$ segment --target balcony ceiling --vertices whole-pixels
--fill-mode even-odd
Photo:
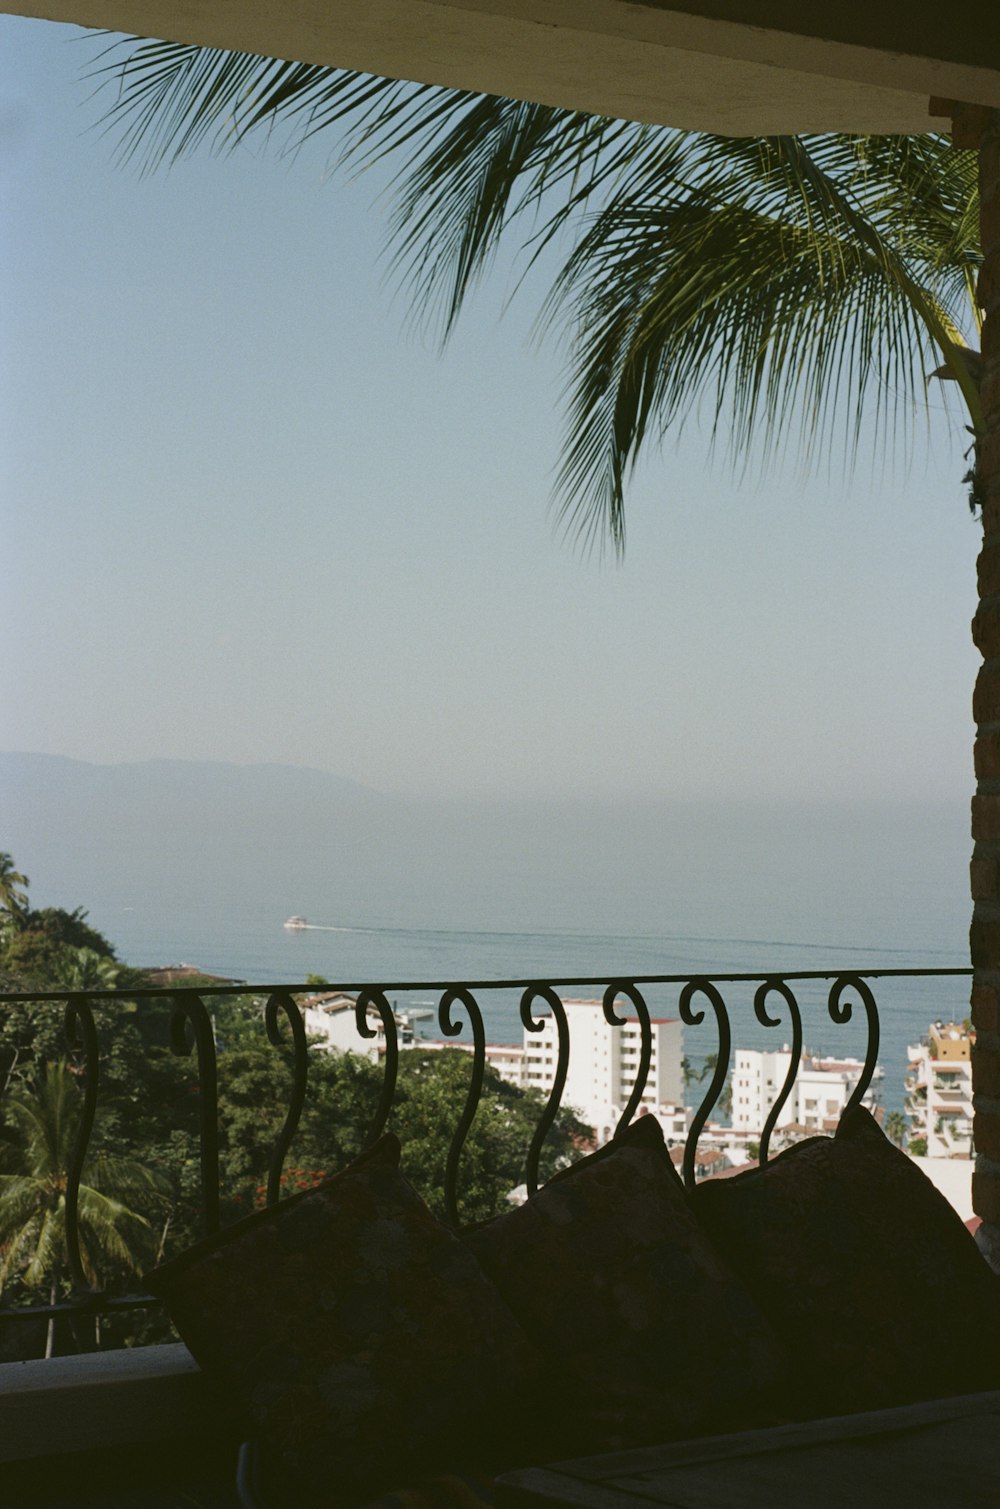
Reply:
[[[638,120],[734,135],[840,130],[897,133],[946,128],[944,106],[931,115],[931,97],[1000,108],[1000,7],[960,1],[958,6],[914,7],[909,0],[839,0],[825,7],[803,5],[801,0],[686,0],[683,10],[659,0],[324,0],[109,0],[0,0],[0,11],[139,35],[239,50],[500,94]]]

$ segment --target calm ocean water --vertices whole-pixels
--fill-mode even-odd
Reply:
[[[759,973],[857,968],[947,968],[962,961],[953,955],[929,949],[859,955],[857,950],[754,940],[550,933],[494,933],[406,929],[322,928],[287,934],[277,923],[273,939],[246,938],[246,947],[211,948],[207,937],[185,952],[184,961],[258,983],[295,983],[316,972],[338,984],[387,983],[390,997],[401,1008],[434,1009],[439,999],[426,983],[463,980],[546,979],[567,976],[567,960],[573,960],[572,976],[624,977],[644,974]],[[907,1049],[935,1019],[961,1019],[968,1014],[968,979],[932,977],[873,980],[879,1009],[885,1107],[901,1109]],[[818,1053],[863,1057],[866,1043],[865,1017],[858,1002],[852,1022],[842,1025],[830,1021],[827,983],[805,980],[792,983],[803,1014],[806,1047]],[[790,1038],[787,1014],[773,1030],[760,1026],[753,1013],[753,983],[734,982],[720,987],[730,1011],[734,1047],[777,1048]],[[484,988],[478,994],[491,1042],[520,1042],[519,991]],[[697,1062],[717,1047],[711,1009],[700,1027],[685,1029],[685,1051]],[[678,985],[654,985],[642,987],[653,1015],[677,1016]],[[582,986],[563,993],[590,999],[600,995],[597,987]],[[441,1037],[435,1019],[420,1024],[424,1036]],[[782,1002],[773,996],[769,1004],[772,1014],[782,1018]],[[175,957],[146,949],[143,957]]]
[[[433,994],[418,982],[665,974],[958,967],[967,965],[967,815],[960,807],[591,812],[585,821],[548,809],[450,812],[451,829],[442,836],[442,814],[349,849],[317,842],[283,849],[272,839],[237,850],[203,841],[116,856],[89,870],[91,919],[115,941],[123,958],[143,965],[191,962],[205,970],[259,983],[297,982],[314,972],[337,984],[417,982],[415,991],[391,990],[400,1005],[433,1005]],[[885,1105],[901,1108],[906,1051],[933,1019],[967,1016],[969,990],[966,978],[878,981]],[[865,1042],[863,1016],[844,1028],[829,1021],[825,986],[804,983],[798,988],[809,1049],[862,1056]],[[788,1027],[762,1028],[752,1016],[752,985],[727,987],[735,1046],[782,1046]],[[485,991],[481,997],[491,1041],[520,1041],[516,992]],[[694,1059],[715,1049],[711,1017],[699,1029],[686,1029],[685,1049]],[[648,1000],[657,1014],[676,1015],[677,986],[650,988]],[[292,912],[305,916],[317,928],[291,933],[281,924]]]
[[[697,804],[417,801],[382,794],[312,769],[167,761],[98,767],[53,757],[0,755],[2,842],[29,875],[34,905],[82,906],[130,964],[186,963],[253,983],[297,983],[313,972],[339,985],[489,980],[962,967],[968,963],[968,803],[747,804],[734,800]],[[886,1104],[900,1106],[907,1049],[934,1019],[967,1016],[968,981],[934,978],[879,982]],[[817,1052],[863,1053],[864,1026],[831,1024],[822,986],[800,988],[807,1045]],[[752,986],[727,990],[735,1046],[781,1046],[788,1027],[762,1028],[752,1016]],[[488,1031],[494,1041],[520,1040],[516,992],[483,992]],[[686,1032],[685,1049],[693,1059],[715,1050],[715,1031],[708,1021]],[[676,1015],[677,987],[649,990],[656,1014]],[[297,934],[282,927],[290,913],[319,926]],[[404,1003],[430,1003],[434,992],[417,987]]]

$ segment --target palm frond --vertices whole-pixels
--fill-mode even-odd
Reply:
[[[424,313],[442,311],[441,333],[447,338],[469,292],[489,265],[505,234],[515,225],[533,260],[564,226],[607,190],[620,172],[652,146],[657,160],[662,162],[665,135],[647,127],[485,96],[455,103],[448,130],[430,143],[422,139],[399,170],[400,192],[390,224],[393,270],[408,289],[415,309]]]
[[[32,1287],[45,1283],[62,1264],[65,1250],[65,1224],[58,1209],[44,1208],[39,1211],[37,1222],[26,1225],[19,1248],[23,1263],[21,1275],[25,1283]]]
[[[595,218],[562,269],[545,309],[547,319],[565,318],[573,331],[573,379],[569,391],[570,433],[558,482],[562,517],[590,541],[606,530],[618,550],[624,544],[624,491],[630,469],[649,438],[658,439],[702,407],[714,432],[724,418],[734,453],[745,454],[755,436],[761,436],[765,458],[788,435],[793,412],[806,420],[800,431],[814,456],[842,422],[847,461],[857,448],[863,415],[872,414],[884,430],[899,422],[925,394],[925,377],[937,348],[947,357],[961,343],[959,282],[935,276],[935,247],[898,245],[883,182],[873,183],[863,159],[865,138],[776,139],[752,143],[702,138],[692,142],[691,161],[682,185],[663,185],[636,174]],[[864,173],[866,207],[833,174],[838,166],[844,175]]]
[[[65,1192],[67,1165],[79,1122],[82,1096],[66,1063],[48,1063],[34,1091],[24,1089],[6,1097],[5,1105],[20,1137],[5,1150],[4,1165],[14,1171],[0,1174],[0,1289],[17,1273],[27,1285],[38,1285],[67,1267]],[[79,1185],[78,1226],[82,1264],[92,1283],[102,1263],[112,1262],[136,1270],[150,1250],[151,1225],[145,1211],[163,1203],[168,1184],[158,1172],[134,1159],[99,1157],[89,1160],[87,1179]]]
[[[266,58],[257,55],[160,41],[125,39],[107,45],[90,71],[102,99],[112,98],[101,119],[103,130],[115,136],[119,161],[136,162],[145,173],[207,145],[215,151],[230,150],[258,127],[271,134],[284,121],[300,125],[293,143],[335,123],[344,114],[364,110],[377,101],[386,118],[404,105],[407,94],[420,86],[307,64]]]
[[[140,1266],[140,1254],[149,1244],[150,1223],[145,1217],[130,1209],[121,1200],[105,1195],[91,1187],[81,1186],[79,1209],[81,1254],[90,1270],[95,1273],[100,1259],[116,1261],[135,1272]]]
[[[209,142],[216,149],[285,126],[287,147],[329,131],[337,164],[356,171],[388,159],[397,165],[390,227],[391,267],[415,310],[447,339],[465,302],[504,242],[512,243],[525,270],[550,248],[569,244],[540,320],[544,331],[556,320],[570,331],[567,438],[556,490],[561,516],[587,539],[625,544],[625,485],[640,453],[700,409],[708,414],[710,434],[727,432],[732,455],[745,458],[753,444],[766,463],[799,421],[807,459],[827,450],[838,431],[847,462],[856,454],[864,415],[872,415],[882,436],[894,436],[926,399],[926,373],[941,361],[958,382],[974,428],[979,394],[960,349],[978,327],[974,280],[980,259],[975,156],[934,135],[892,138],[841,135],[734,139],[655,128],[516,101],[160,42],[113,47],[98,72],[119,91],[104,123],[119,132],[122,154],[153,165]]]

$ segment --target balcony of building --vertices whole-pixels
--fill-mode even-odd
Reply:
[[[971,1093],[971,1084],[967,1077],[947,1076],[933,1081],[932,1088],[934,1097],[949,1100],[957,1098],[968,1098]]]
[[[40,1013],[65,1017],[64,1050],[74,1075],[81,1116],[69,1160],[57,1184],[66,1233],[66,1273],[50,1294],[29,1289],[12,1274],[0,1299],[0,1342],[9,1361],[0,1367],[0,1463],[15,1506],[193,1504],[209,1509],[234,1503],[233,1474],[240,1429],[227,1400],[215,1396],[184,1345],[169,1339],[116,1351],[109,1343],[129,1316],[135,1337],[166,1335],[160,1305],[139,1283],[88,1279],[78,1210],[93,1132],[102,1108],[102,1072],[120,1034],[133,1029],[137,1013],[154,1012],[170,1029],[159,1050],[189,1063],[198,1127],[198,1220],[209,1234],[240,1213],[220,1185],[221,1110],[229,1056],[237,1050],[216,1028],[218,1001],[240,1000],[256,1018],[262,1042],[286,1058],[290,1079],[284,1119],[267,1168],[258,1170],[261,1207],[277,1203],[285,1196],[284,1171],[295,1163],[295,1133],[308,1102],[317,1058],[332,1049],[306,1034],[307,986],[155,990],[126,998],[114,993],[0,997],[0,1012]],[[446,1154],[441,1205],[453,1230],[462,1229],[466,1147],[482,1097],[496,1002],[516,1000],[526,1045],[541,1032],[554,1037],[556,1067],[536,1102],[536,1128],[524,1152],[522,1198],[529,1198],[543,1180],[546,1144],[561,1112],[573,1045],[564,999],[570,986],[601,987],[593,1006],[609,1035],[638,1035],[640,1052],[630,1097],[621,1110],[616,1133],[646,1113],[653,1037],[648,1000],[673,999],[678,1017],[716,1063],[710,1082],[696,1085],[687,1138],[670,1156],[689,1191],[701,1180],[736,1171],[718,1145],[719,1109],[734,1045],[750,1023],[801,1044],[805,1019],[821,1010],[831,1031],[864,1036],[863,1067],[850,1104],[862,1102],[876,1073],[880,1039],[876,993],[923,978],[962,989],[967,971],[904,971],[841,975],[814,972],[776,976],[656,977],[606,981],[508,981],[346,986],[360,1049],[375,1042],[381,1087],[371,1124],[357,1131],[367,1146],[394,1122],[401,1065],[421,1048],[398,999],[406,992],[439,995],[436,1049],[452,1044],[465,1048],[467,1086],[456,1124],[434,1128]],[[770,1156],[783,1106],[794,1089],[793,1073],[773,1101],[754,1153],[765,1166]],[[67,1470],[77,1474],[76,1498],[59,1497]],[[442,1060],[432,1053],[427,1072],[433,1076]],[[583,1142],[571,1149],[574,1160],[588,1152]],[[17,1089],[16,1066],[7,1083]]]

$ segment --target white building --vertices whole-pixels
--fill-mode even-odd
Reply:
[[[975,1035],[955,1023],[935,1023],[919,1044],[908,1047],[909,1064],[906,1079],[906,1109],[910,1119],[910,1138],[925,1138],[928,1158],[971,1158],[973,1109],[971,1050]]]
[[[621,1027],[607,1023],[600,1000],[568,1000],[564,1002],[569,1030],[570,1054],[562,1105],[573,1108],[595,1130],[599,1146],[611,1138],[633,1087],[640,1060],[641,1034],[638,1022],[630,1019]],[[678,1019],[657,1018],[652,1020],[652,1053],[646,1088],[636,1114],[643,1110],[657,1114],[667,1141],[685,1137],[688,1122],[684,1108],[682,1068],[682,1026]],[[522,1086],[548,1094],[554,1083],[558,1057],[558,1036],[555,1018],[547,1016],[540,1034],[525,1032],[519,1065]],[[509,1078],[498,1059],[493,1060],[496,1068]]]
[[[642,1047],[639,1022],[629,1019],[620,1027],[606,1022],[600,1001],[568,1000],[564,1002],[569,1030],[570,1054],[562,1105],[575,1111],[586,1124],[594,1128],[599,1146],[612,1137],[635,1082]],[[682,1028],[679,1019],[656,1018],[651,1021],[651,1061],[645,1090],[636,1113],[655,1112],[668,1142],[683,1141],[687,1131],[682,1072]],[[366,1017],[376,1036],[366,1040],[356,1031],[355,997],[337,991],[310,996],[301,1002],[307,1035],[327,1049],[355,1052],[376,1062],[385,1050],[385,1035],[380,1016],[370,1008]],[[544,1015],[541,1033],[524,1032],[522,1045],[488,1044],[485,1059],[506,1081],[525,1089],[536,1089],[546,1097],[553,1087],[558,1060],[558,1035],[554,1017]],[[434,1016],[433,1011],[401,1012],[395,1016],[399,1048],[474,1051],[469,1041],[423,1039],[414,1031],[417,1020]]]
[[[793,1087],[776,1123],[778,1129],[797,1125],[803,1135],[833,1131],[863,1072],[864,1064],[855,1058],[835,1059],[803,1055]],[[736,1049],[732,1083],[732,1127],[734,1132],[755,1136],[762,1131],[768,1115],[780,1092],[792,1061],[791,1049],[786,1045],[779,1051],[767,1052],[745,1049]],[[862,1102],[870,1109],[878,1102],[883,1070],[876,1066],[871,1087]]]
[[[363,1038],[357,1029],[355,1012],[356,997],[339,992],[327,992],[310,996],[300,1001],[307,1036],[320,1041],[318,1045],[332,1050],[352,1052],[376,1062],[384,1051],[386,1043],[384,1027],[380,1015],[370,1006],[366,1013],[367,1024],[376,1031],[374,1038]],[[415,1041],[414,1022],[424,1016],[432,1016],[431,1012],[394,1013],[398,1043],[401,1048],[413,1046]]]
[[[526,1049],[520,1045],[486,1044],[486,1062],[504,1079],[510,1083],[523,1088],[525,1084],[525,1069]]]
[[[486,1044],[484,1057],[486,1063],[508,1082],[522,1088],[525,1083],[524,1063],[525,1051],[521,1045]],[[459,1051],[472,1055],[475,1051],[473,1043],[460,1038],[452,1040],[414,1036],[405,1041],[400,1037],[400,1047],[416,1048],[424,1052]]]
[[[631,1093],[640,1061],[641,1035],[638,1021],[629,1020],[620,1028],[607,1023],[600,1001],[566,1000],[565,1004],[570,1046],[568,1073],[560,1105],[576,1112],[582,1121],[594,1128],[598,1146],[611,1139]],[[689,1121],[683,1103],[681,1022],[664,1018],[651,1020],[651,1062],[645,1092],[636,1113],[655,1112],[668,1142],[684,1140]],[[555,1018],[545,1013],[541,1033],[531,1033],[525,1028],[521,1045],[487,1044],[485,1060],[505,1080],[523,1089],[536,1089],[546,1098],[553,1088],[558,1061],[558,1033]],[[472,1053],[472,1044],[461,1041],[416,1039],[411,1045],[427,1050],[455,1048]]]

